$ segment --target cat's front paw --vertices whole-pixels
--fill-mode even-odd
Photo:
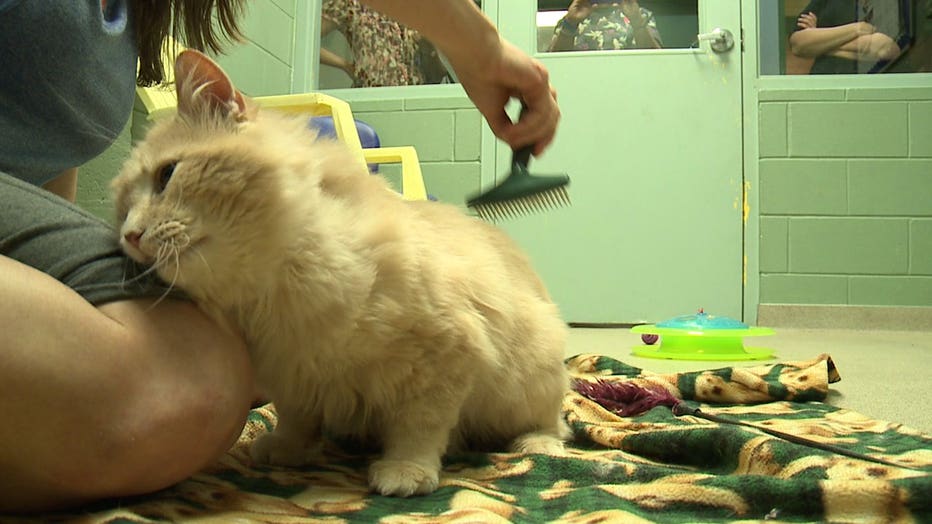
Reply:
[[[321,455],[321,446],[317,445],[309,447],[299,440],[284,437],[275,432],[261,435],[250,447],[250,455],[254,463],[293,467],[302,466],[310,463],[319,462]]]
[[[564,454],[565,450],[563,443],[560,439],[549,434],[531,433],[517,438],[512,444],[512,451],[519,453],[540,454],[555,456],[560,456]]]
[[[383,495],[405,497],[417,494],[427,494],[436,490],[439,482],[439,472],[425,467],[415,462],[402,460],[377,460],[370,465],[369,472],[369,485],[375,491]]]

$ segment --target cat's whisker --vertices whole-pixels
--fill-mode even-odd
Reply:
[[[165,243],[161,243],[156,253],[155,259],[152,264],[143,274],[144,275],[157,271],[167,262],[169,257],[167,256],[171,248],[171,246]]]
[[[161,243],[157,251],[155,260],[153,264],[153,268],[157,268],[166,261],[166,253],[170,247],[167,243]]]
[[[132,262],[131,258],[125,258],[122,267],[122,273],[121,277],[120,286],[121,291],[125,291],[128,278],[127,277],[127,269]]]
[[[175,185],[178,186],[176,190],[177,198],[175,204],[176,208],[182,208],[184,200],[184,185]]]
[[[189,248],[201,259],[207,269],[208,273],[212,275],[213,271],[207,260],[201,252],[196,246],[190,246]]]
[[[173,289],[177,281],[180,270],[180,250],[177,246],[176,247],[173,240],[172,246],[172,250],[174,257],[175,267],[175,271],[172,280],[169,284],[169,289]]]
[[[157,262],[149,266],[143,271],[130,278],[127,277],[127,273],[129,265],[134,263],[131,259],[127,259],[123,268],[123,275],[121,285],[125,291],[126,284],[133,283],[147,277],[149,275],[157,270]]]
[[[170,295],[174,289],[176,284],[180,268],[180,251],[175,243],[175,238],[170,241],[159,246],[157,260],[153,267],[163,264],[173,257],[175,264],[175,270],[171,282],[169,282],[164,293],[147,308],[148,311],[154,308]]]
[[[177,248],[186,248],[190,246],[191,242],[190,237],[187,233],[181,232],[171,241],[174,243],[176,239],[181,241],[180,245],[177,245]]]

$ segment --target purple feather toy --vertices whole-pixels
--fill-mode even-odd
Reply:
[[[587,398],[596,402],[615,414],[625,417],[638,415],[658,406],[667,406],[671,408],[681,401],[661,386],[643,387],[630,382],[611,382],[598,379],[594,382],[582,380],[574,380],[573,389]]]

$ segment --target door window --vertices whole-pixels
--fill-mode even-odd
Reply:
[[[537,21],[537,52],[554,52],[678,48],[695,47],[698,30],[697,0],[625,0],[621,1],[593,0],[538,0]]]

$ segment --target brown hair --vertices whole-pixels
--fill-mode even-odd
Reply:
[[[163,44],[169,36],[189,47],[206,52],[218,53],[231,41],[239,41],[243,38],[238,25],[246,0],[136,0],[133,4],[133,23],[140,61],[137,84],[145,87],[164,81],[162,55]]]

